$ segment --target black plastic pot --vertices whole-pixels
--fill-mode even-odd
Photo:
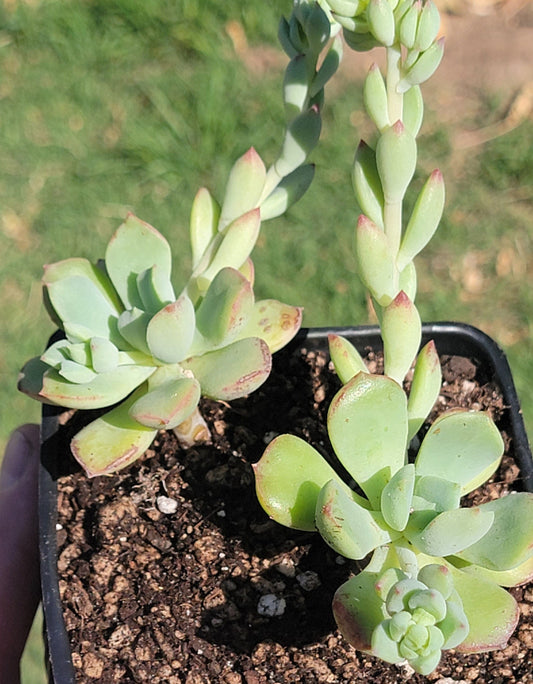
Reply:
[[[59,594],[57,566],[56,519],[57,489],[57,469],[54,437],[58,429],[58,416],[63,410],[56,407],[44,406],[42,424],[41,468],[39,486],[40,550],[42,594],[49,680],[50,684],[75,684],[75,677]],[[501,390],[507,409],[501,425],[512,439],[512,449],[515,460],[521,471],[521,482],[523,489],[533,493],[533,461],[511,372],[505,355],[498,345],[484,333],[469,325],[445,322],[424,325],[422,343],[434,339],[439,354],[464,356],[472,359]],[[378,327],[325,328],[301,330],[290,345],[296,349],[304,346],[309,349],[327,351],[327,335],[332,332],[345,336],[361,351],[368,347],[380,349],[382,345]]]

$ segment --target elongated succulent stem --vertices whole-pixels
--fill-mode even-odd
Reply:
[[[182,448],[189,448],[202,443],[206,444],[211,442],[211,434],[208,425],[197,407],[193,412],[190,417],[174,428],[173,431],[179,442]]]
[[[387,71],[386,82],[388,109],[390,121],[393,123],[403,119],[403,93],[398,92],[397,87],[401,77],[400,67],[401,63],[401,52],[399,43],[386,49],[387,63]]]

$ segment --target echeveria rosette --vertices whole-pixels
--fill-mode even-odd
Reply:
[[[455,589],[452,574],[445,565],[429,564],[421,568],[414,577],[396,567],[390,567],[378,572],[364,571],[341,586],[336,593],[333,602],[334,615],[343,632],[359,633],[356,639],[358,649],[375,655],[388,662],[396,664],[407,660],[416,672],[426,676],[433,671],[438,664],[443,650],[455,648],[464,641],[470,629],[461,598]]]
[[[65,333],[65,338],[54,343],[43,355],[28,362],[20,374],[19,389],[44,402],[79,409],[101,408],[119,404],[82,430],[72,441],[73,453],[90,475],[112,472],[134,460],[146,450],[160,428],[173,429],[186,421],[195,410],[202,395],[229,401],[253,391],[265,381],[271,369],[271,354],[292,338],[301,324],[301,310],[273,300],[255,301],[250,277],[253,271],[247,263],[248,253],[243,256],[245,275],[235,268],[223,266],[211,278],[204,296],[195,302],[185,293],[176,298],[171,282],[171,252],[166,239],[151,226],[130,215],[109,242],[104,261],[96,266],[84,259],[69,259],[46,267],[43,282],[46,302],[53,318]]]
[[[361,371],[345,384],[332,401],[328,414],[328,433],[337,458],[361,489],[363,496],[350,488],[314,448],[296,436],[282,435],[273,440],[255,467],[257,495],[266,512],[279,523],[301,530],[318,530],[328,544],[345,557],[361,560],[371,553],[380,554],[384,548],[393,550],[412,549],[417,567],[433,563],[449,567],[471,628],[462,646],[466,650],[490,650],[504,644],[514,628],[516,620],[516,602],[502,587],[523,583],[533,576],[533,494],[518,493],[471,508],[460,508],[461,497],[485,482],[497,468],[503,452],[503,440],[487,413],[454,410],[438,418],[425,435],[414,463],[407,463],[407,445],[411,431],[407,397],[400,386],[388,377],[369,374]],[[483,605],[483,618],[479,619],[479,604]],[[512,525],[513,535],[504,534]],[[392,564],[401,568],[400,560]]]

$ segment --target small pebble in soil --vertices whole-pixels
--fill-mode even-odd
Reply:
[[[286,606],[286,600],[273,594],[266,594],[260,597],[257,607],[258,614],[263,616],[270,617],[280,616],[284,614]]]
[[[178,503],[176,500],[166,496],[161,495],[157,497],[156,502],[157,507],[161,513],[169,515],[175,513],[178,507]]]
[[[296,576],[297,581],[304,591],[311,591],[317,588],[321,585],[320,579],[317,573],[313,571],[306,571]]]

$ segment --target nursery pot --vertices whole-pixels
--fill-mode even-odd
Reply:
[[[61,428],[59,417],[63,411],[57,407],[43,406],[41,463],[39,487],[40,553],[43,609],[44,613],[46,657],[50,683],[59,684],[75,684],[76,678],[60,597],[58,575],[58,556],[57,481],[61,476],[59,455],[57,451],[57,435]],[[511,453],[520,472],[517,482],[522,489],[533,492],[533,462],[513,381],[505,355],[495,342],[482,332],[471,326],[453,323],[437,323],[423,326],[423,344],[434,339],[439,354],[466,357],[476,368],[481,369],[484,377],[498,388],[505,407],[497,425],[511,440]],[[353,328],[318,329],[302,330],[286,349],[275,355],[275,369],[303,350],[328,354],[328,333],[333,332],[347,337],[362,353],[369,348],[378,351],[382,348],[378,327],[357,327]],[[215,676],[210,681],[232,681],[261,682],[267,680],[252,676],[231,680]],[[329,679],[321,680],[318,675],[305,681],[333,681]],[[125,677],[122,681],[139,681]],[[253,487],[253,483],[247,482],[247,488]],[[264,392],[269,391],[266,381]],[[285,375],[291,371],[281,371]],[[345,677],[337,681],[347,681]]]

